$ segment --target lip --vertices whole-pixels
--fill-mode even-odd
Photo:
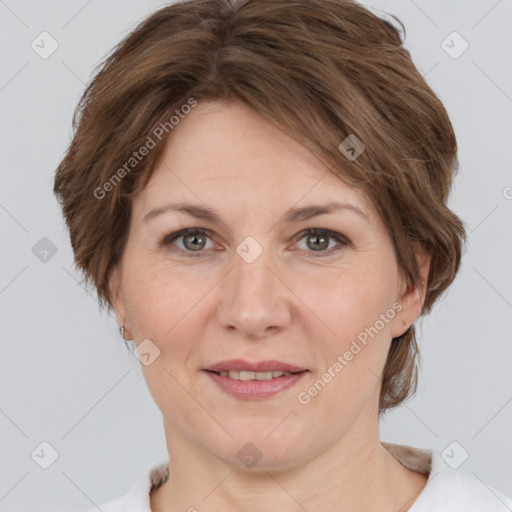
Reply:
[[[307,369],[293,374],[260,381],[256,380],[242,381],[219,375],[213,371],[205,370],[204,373],[210,377],[223,391],[235,397],[250,400],[262,399],[273,396],[295,385],[305,374],[309,373]],[[272,370],[276,372],[281,370]],[[246,370],[249,371],[257,371],[255,370]]]
[[[250,362],[240,359],[233,359],[220,362],[208,367],[205,370],[212,372],[231,371],[250,371],[257,372],[280,371],[292,373],[304,372],[307,369],[275,360],[268,360],[256,362]]]

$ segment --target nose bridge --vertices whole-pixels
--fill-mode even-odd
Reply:
[[[234,268],[232,277],[234,282],[235,291],[246,292],[257,295],[270,292],[271,282],[275,277],[269,269],[272,265],[273,257],[271,250],[268,245],[264,248],[262,242],[261,244],[252,237],[247,237],[236,247],[236,255],[233,259]]]
[[[290,319],[285,297],[286,289],[276,276],[274,257],[270,248],[265,246],[253,237],[249,236],[242,241],[236,248],[236,252],[233,256],[232,269],[228,274],[222,290],[219,309],[219,320],[224,327],[235,327],[247,336],[254,336],[263,335],[268,328],[282,327]]]

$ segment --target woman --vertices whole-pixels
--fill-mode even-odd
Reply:
[[[114,311],[123,337],[134,341],[148,387],[163,416],[169,459],[149,469],[126,495],[101,506],[102,511],[290,511],[498,511],[511,509],[512,501],[497,490],[449,468],[437,452],[380,442],[379,417],[411,396],[416,386],[415,320],[429,312],[457,275],[465,233],[462,221],[445,205],[457,165],[457,142],[445,108],[413,65],[397,30],[355,2],[345,0],[189,0],[162,8],[139,25],[112,53],[85,92],[76,113],[74,138],[56,173],[55,188],[69,229],[76,263],[96,289],[103,305]]]

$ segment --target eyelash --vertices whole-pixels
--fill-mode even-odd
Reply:
[[[350,241],[342,235],[336,232],[324,229],[316,228],[308,228],[297,235],[296,242],[309,235],[322,235],[339,242],[339,246],[327,250],[319,251],[315,255],[315,251],[306,251],[313,253],[313,257],[324,257],[329,256],[335,252],[340,250],[350,244]],[[162,247],[166,247],[172,244],[176,240],[191,234],[196,234],[206,236],[211,239],[211,231],[203,228],[186,228],[164,236],[160,244]],[[206,250],[193,251],[181,249],[175,246],[172,250],[182,254],[186,254],[189,257],[201,257]]]

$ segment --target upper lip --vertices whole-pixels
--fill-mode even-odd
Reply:
[[[222,361],[206,368],[206,370],[215,372],[230,371],[248,371],[259,372],[280,371],[294,373],[304,371],[307,369],[275,360],[270,360],[255,362],[250,362],[240,359]]]

